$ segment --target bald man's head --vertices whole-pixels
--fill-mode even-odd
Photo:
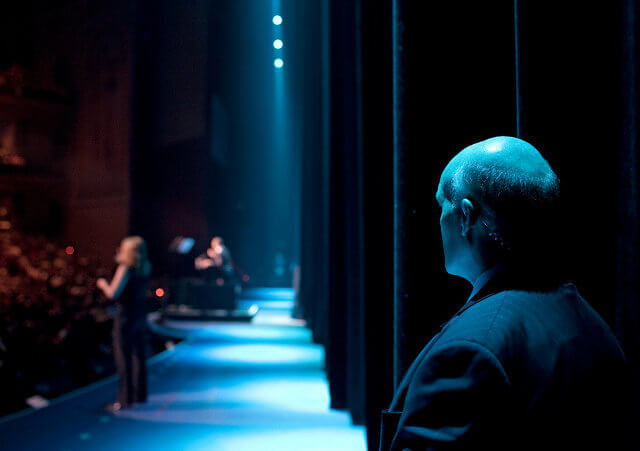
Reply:
[[[498,237],[502,243],[519,250],[523,250],[523,246],[534,242],[536,238],[547,232],[542,230],[551,222],[550,215],[559,198],[559,180],[550,166],[535,147],[523,140],[512,137],[501,136],[485,140],[465,148],[452,159],[443,171],[438,188],[437,198],[441,205],[445,199],[448,207],[454,210],[460,209],[473,215],[492,237]]]
[[[466,195],[474,196],[480,202],[485,202],[490,206],[497,206],[503,199],[516,201],[518,197],[525,204],[557,197],[559,193],[559,180],[552,169],[536,148],[527,142],[517,138],[502,136],[485,140],[465,148],[450,161],[443,172],[440,182],[446,197],[452,201]]]

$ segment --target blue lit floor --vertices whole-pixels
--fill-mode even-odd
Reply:
[[[48,407],[0,421],[0,449],[51,450],[234,450],[365,450],[364,428],[352,426],[346,413],[329,410],[329,398],[325,376],[322,368],[323,348],[311,343],[309,331],[288,318],[286,310],[280,304],[274,312],[264,309],[255,319],[255,324],[219,324],[169,323],[170,331],[187,339],[171,350],[153,358],[149,364],[150,397],[148,403],[112,416],[102,412],[100,408],[114,397],[117,381],[113,378],[55,401]]]

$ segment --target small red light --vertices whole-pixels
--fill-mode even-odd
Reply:
[[[223,286],[224,284],[224,279],[222,278],[218,278],[217,277],[216,282],[218,286]]]
[[[156,296],[160,298],[164,296],[165,292],[163,288],[157,288],[155,291]]]
[[[67,246],[65,250],[65,253],[68,255],[73,255],[75,251],[75,250],[73,246]]]
[[[248,282],[250,279],[249,275],[244,275],[243,274],[242,279],[244,282]]]

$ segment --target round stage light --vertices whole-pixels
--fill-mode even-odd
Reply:
[[[157,288],[155,291],[155,293],[158,298],[162,298],[163,297],[165,293],[164,289],[160,288]]]
[[[73,246],[67,246],[65,250],[65,253],[68,255],[73,255],[75,251],[75,250]]]
[[[283,60],[280,58],[276,58],[274,61],[274,66],[277,68],[282,68],[284,64]]]
[[[280,25],[282,22],[282,17],[279,15],[274,15],[273,18],[273,23],[276,25]]]
[[[279,39],[277,39],[273,41],[273,47],[276,49],[281,49],[283,46],[283,41]]]

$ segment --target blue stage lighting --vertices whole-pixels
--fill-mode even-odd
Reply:
[[[255,344],[228,344],[194,350],[194,357],[200,359],[204,358],[210,361],[214,361],[220,364],[253,365],[265,366],[270,365],[282,365],[293,364],[306,365],[320,368],[324,358],[324,351],[322,347],[316,345],[300,344],[263,344],[257,343]]]
[[[283,41],[279,39],[277,39],[273,41],[273,47],[276,49],[281,49],[283,46]]]
[[[282,68],[284,64],[283,60],[280,58],[276,58],[274,61],[274,66],[277,68]]]
[[[282,22],[282,17],[279,15],[275,15],[273,18],[273,23],[276,25],[280,25]]]

